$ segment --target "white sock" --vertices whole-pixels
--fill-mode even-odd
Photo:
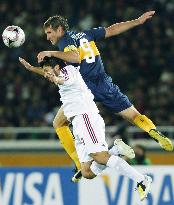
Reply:
[[[110,151],[108,151],[110,155],[117,155],[115,156],[119,155],[119,151],[117,147],[117,146],[114,145],[111,149],[108,150]]]
[[[93,161],[90,167],[91,170],[96,176],[101,174],[107,167],[104,165],[99,164],[94,161]],[[118,149],[115,145],[110,149],[108,151],[110,155],[118,155],[119,153]]]
[[[99,175],[107,168],[106,165],[102,165],[97,163],[98,162],[93,161],[90,167],[91,170],[96,176]],[[108,150],[109,154],[112,155],[118,155],[119,153],[118,148],[115,146],[112,147],[112,148]]]
[[[96,176],[101,174],[103,171],[104,169],[105,171],[106,167],[105,165],[98,164],[97,162],[93,161],[90,167],[91,170]]]
[[[111,155],[106,165],[107,166],[111,168],[115,168],[118,171],[123,175],[128,177],[133,180],[139,183],[140,182],[144,180],[144,175],[143,175],[140,173],[126,162],[126,161],[121,158],[117,156]]]

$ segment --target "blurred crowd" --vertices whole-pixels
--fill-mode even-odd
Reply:
[[[78,31],[88,28],[102,26],[108,26],[116,22],[120,22],[137,18],[146,11],[151,10],[155,10],[156,14],[150,21],[129,31],[107,40],[102,41],[97,44],[100,50],[104,64],[108,74],[112,76],[113,80],[130,99],[137,109],[151,118],[158,125],[174,125],[174,91],[174,60],[173,56],[174,52],[174,32],[173,28],[174,14],[174,1],[160,0],[153,0],[149,1],[141,0],[112,0],[108,1],[100,0],[99,1],[87,0],[80,1],[76,0],[52,0],[48,1],[44,0],[15,0],[15,4],[12,0],[0,0],[0,6],[1,34],[7,25],[18,25],[26,32],[26,42],[19,48],[6,48],[1,39],[0,48],[1,48],[0,57],[0,127],[15,126],[45,126],[52,125],[52,119],[60,104],[57,87],[41,77],[24,69],[18,62],[19,55],[24,58],[34,65],[37,65],[37,53],[44,50],[53,50],[50,44],[45,37],[42,26],[49,16],[59,14],[67,17],[71,28]],[[122,122],[122,119],[108,112],[103,106],[99,105],[101,113],[104,118],[107,125],[117,125]]]

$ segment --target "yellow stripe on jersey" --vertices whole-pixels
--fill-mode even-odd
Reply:
[[[64,52],[71,51],[78,51],[80,55],[80,59],[81,61],[87,58],[96,57],[94,56],[100,55],[100,54],[96,46],[94,41],[92,41],[88,42],[87,40],[82,44],[78,47],[78,48],[73,45],[68,45],[68,46],[64,48]]]
[[[73,51],[77,50],[76,51],[78,50],[77,47],[74,46],[74,45],[70,45],[64,48],[64,52]]]
[[[80,59],[81,61],[87,58],[94,56],[100,55],[100,54],[96,46],[94,41],[90,41],[88,44],[84,43],[83,46],[81,44],[78,48],[78,50],[80,54]]]

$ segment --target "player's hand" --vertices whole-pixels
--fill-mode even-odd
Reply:
[[[37,55],[38,63],[42,62],[44,58],[44,57],[48,56],[46,57],[51,57],[51,52],[47,51],[43,51],[41,52]]]
[[[145,23],[148,19],[152,18],[155,13],[155,11],[149,11],[147,12],[142,15],[137,19],[139,23],[140,24],[141,24]]]
[[[24,65],[24,67],[28,70],[32,71],[32,67],[34,67],[24,59],[20,57],[19,56],[19,60],[22,65]]]

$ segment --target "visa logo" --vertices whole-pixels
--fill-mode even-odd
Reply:
[[[0,171],[0,205],[69,205],[69,201],[74,201],[74,205],[77,204],[77,185],[75,185],[70,182],[70,178],[72,173],[71,169],[67,170],[68,169],[48,168],[25,168],[9,169],[5,168],[6,172],[4,172],[4,167]]]

